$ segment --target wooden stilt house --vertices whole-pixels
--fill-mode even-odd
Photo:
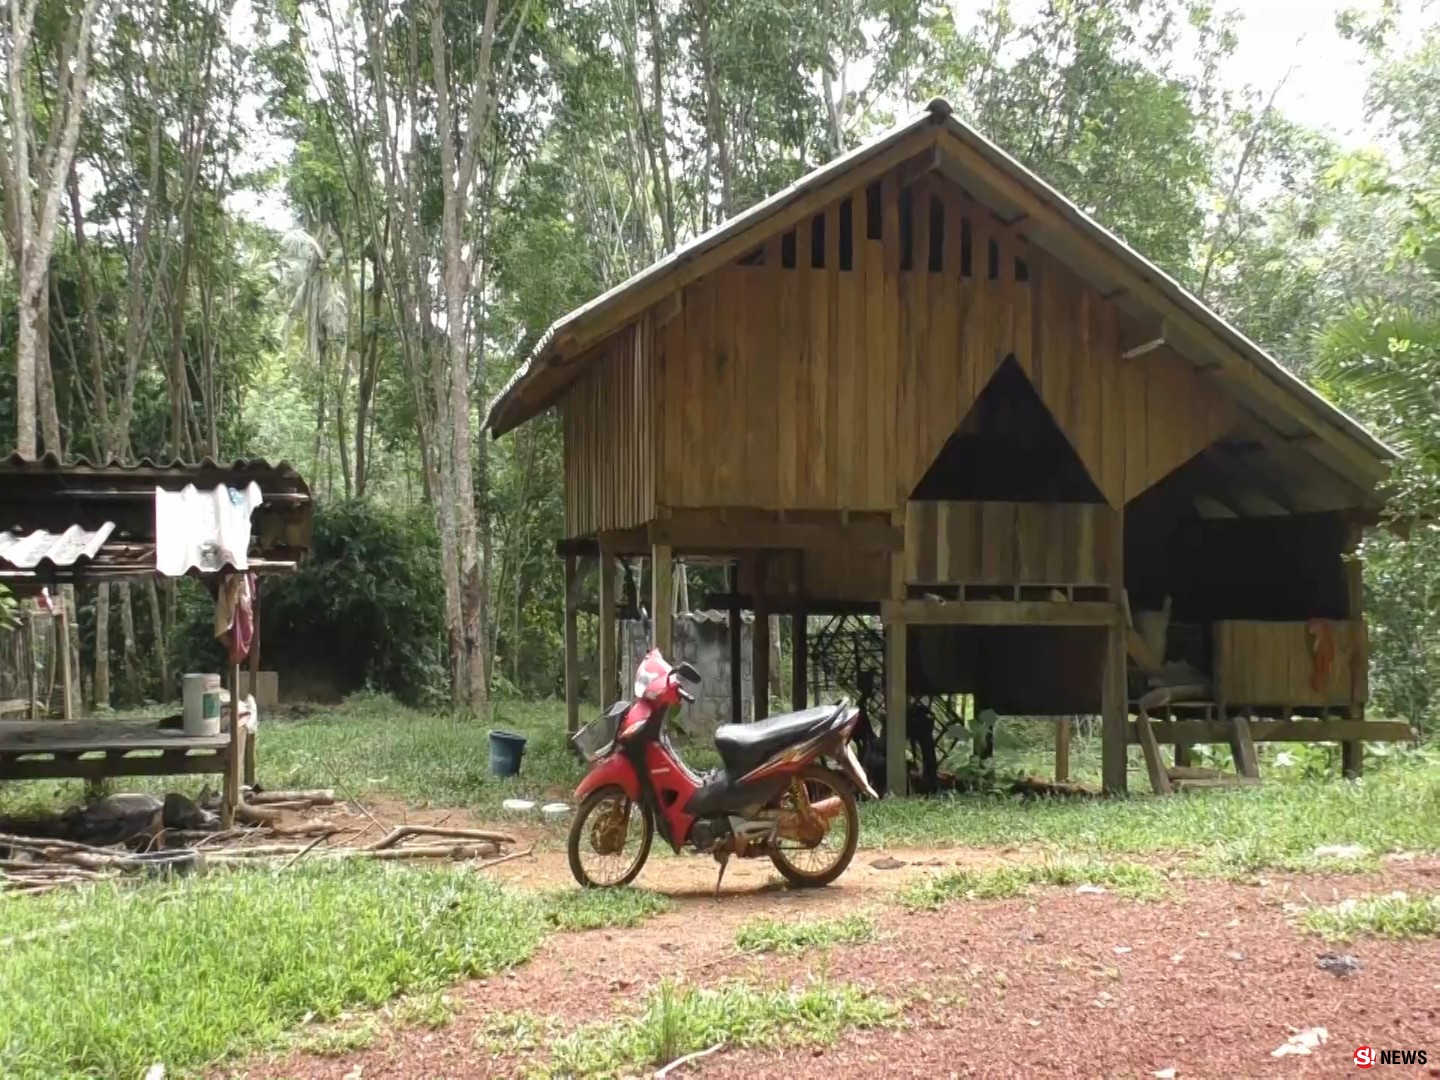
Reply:
[[[490,408],[486,424],[496,437],[555,405],[564,426],[567,685],[576,722],[576,604],[580,567],[598,556],[602,705],[616,695],[613,559],[651,558],[655,643],[669,645],[671,559],[716,557],[736,568],[725,604],[763,615],[855,611],[882,621],[889,790],[904,790],[905,704],[915,695],[966,694],[1002,715],[1101,715],[1105,788],[1124,790],[1128,743],[1144,742],[1154,771],[1159,745],[1226,742],[1278,740],[1341,741],[1348,769],[1358,771],[1360,740],[1400,737],[1404,726],[1364,721],[1368,659],[1357,562],[1346,557],[1379,514],[1392,456],[1388,449],[1177,284],[937,101],[907,123],[828,164],[556,322]],[[756,686],[768,682],[767,621],[755,619]],[[1167,611],[1172,633],[1147,640],[1145,613]],[[797,697],[804,697],[804,629],[796,640]]]

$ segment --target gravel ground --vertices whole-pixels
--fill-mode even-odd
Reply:
[[[499,1053],[485,1033],[489,1018],[516,1011],[546,1017],[559,1032],[622,1013],[664,976],[710,985],[728,977],[799,981],[819,969],[831,980],[863,983],[906,1006],[901,1027],[848,1033],[830,1048],[795,1051],[722,1051],[670,1075],[680,1077],[1239,1077],[1359,1075],[1352,1058],[1358,1045],[1429,1050],[1426,1068],[1381,1067],[1374,1075],[1440,1076],[1440,941],[1413,943],[1371,940],[1331,947],[1295,926],[1295,906],[1394,889],[1440,889],[1440,861],[1390,863],[1381,875],[1264,877],[1248,882],[1179,880],[1172,899],[1146,903],[1052,888],[1015,900],[955,903],[936,913],[911,913],[888,902],[897,887],[940,866],[1037,857],[1035,852],[896,851],[864,851],[837,886],[809,893],[778,890],[767,863],[733,864],[721,899],[713,899],[714,864],[702,859],[654,859],[639,883],[675,896],[678,909],[636,929],[555,935],[521,970],[454,988],[458,1014],[443,1029],[383,1029],[367,1050],[334,1058],[301,1054],[251,1061],[222,1076],[363,1079],[516,1076],[544,1063],[544,1050]],[[841,914],[858,908],[875,911],[879,933],[874,941],[786,959],[741,955],[734,947],[735,927],[760,913],[783,917]],[[544,887],[569,882],[562,854],[546,853],[496,869],[519,886]],[[1329,1038],[1309,1055],[1276,1057],[1271,1053],[1302,1030],[1324,1027]],[[1362,963],[1357,974],[1341,978],[1317,966],[1317,956],[1338,947]]]

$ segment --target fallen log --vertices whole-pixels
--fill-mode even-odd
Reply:
[[[393,848],[408,838],[417,836],[440,837],[449,839],[481,841],[496,845],[517,843],[515,838],[508,834],[476,829],[458,828],[408,824],[396,827],[380,840],[368,845],[368,850],[377,851]]]
[[[312,806],[329,806],[336,802],[335,791],[328,789],[317,789],[315,790],[278,791],[265,791],[248,793],[246,802],[256,805],[302,803]]]
[[[236,820],[247,824],[270,825],[278,824],[282,819],[283,811],[267,807],[263,808],[244,802],[238,802],[234,809],[234,816]]]

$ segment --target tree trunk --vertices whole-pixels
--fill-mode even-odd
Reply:
[[[40,309],[36,326],[36,349],[35,362],[37,411],[45,453],[52,453],[63,461],[65,457],[65,451],[60,423],[50,356],[50,333],[49,274],[47,269],[43,277],[40,294]]]
[[[347,348],[338,392],[336,398],[335,420],[336,424],[336,434],[345,499],[350,499],[352,495],[352,484],[350,466],[348,435],[345,425],[345,403],[355,358],[354,354]]]
[[[18,328],[16,348],[16,449],[23,458],[32,459],[37,458],[36,369],[36,327],[39,314],[37,301],[21,301],[18,306]]]
[[[169,700],[168,696],[172,691],[169,681],[168,660],[168,624],[162,613],[158,588],[154,577],[146,579],[146,586],[152,622],[155,655],[160,686],[160,700]]]
[[[121,604],[122,654],[122,669],[123,675],[122,704],[133,704],[142,699],[142,691],[138,667],[138,650],[136,642],[132,593],[129,580],[123,580],[117,583],[120,590]]]

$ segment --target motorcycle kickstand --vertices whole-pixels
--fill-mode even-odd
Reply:
[[[716,858],[719,863],[719,871],[714,890],[714,896],[717,900],[720,895],[721,884],[730,858],[731,858],[731,851],[727,851],[717,854]]]

